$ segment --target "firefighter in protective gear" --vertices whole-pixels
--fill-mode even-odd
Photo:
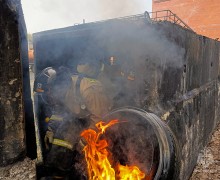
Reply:
[[[83,157],[80,151],[82,150],[79,146],[80,137],[80,133],[83,129],[83,124],[80,123],[77,118],[69,114],[55,114],[57,115],[52,115],[49,122],[48,123],[48,130],[45,136],[45,141],[47,145],[46,147],[49,148],[45,157],[45,163],[46,165],[55,169],[55,173],[59,172],[58,174],[54,174],[54,175],[58,175],[65,176],[70,173],[74,173],[72,171],[77,168],[77,164],[79,161],[79,159],[83,159]]]
[[[36,97],[38,97],[38,111],[37,113],[39,117],[40,127],[41,132],[42,130],[43,137],[47,128],[47,124],[52,114],[59,112],[61,108],[64,112],[62,105],[57,105],[59,104],[59,100],[64,93],[67,88],[68,84],[67,82],[70,72],[69,68],[61,67],[57,69],[50,67],[48,67],[44,69],[36,76],[34,83],[33,91],[34,91]],[[55,91],[57,91],[56,95],[51,92],[53,86],[54,80],[55,79],[60,81],[59,86],[59,94],[57,90]],[[58,74],[59,78],[55,78]],[[55,95],[57,97],[52,97]]]
[[[110,110],[111,106],[111,102],[107,97],[104,90],[102,85],[101,82],[96,79],[100,71],[100,66],[99,62],[93,62],[89,60],[83,60],[77,67],[78,74],[72,76],[72,83],[69,89],[66,94],[65,99],[65,104],[68,109],[68,110],[81,119],[87,119],[88,121],[89,126],[94,127],[94,126],[97,122],[101,120],[102,116],[104,115]]]
[[[51,98],[50,94],[49,79],[53,76],[55,76],[56,72],[54,68],[50,67],[48,67],[44,69],[36,76],[34,83],[33,92],[34,90],[34,98],[37,98],[38,106],[37,114],[39,121],[39,128],[41,139],[43,139],[47,130],[47,123],[44,121],[49,118],[52,114],[52,109],[54,102],[53,103],[53,98]]]
[[[46,134],[45,139],[46,146],[49,150],[46,156],[46,164],[57,168],[60,170],[64,170],[68,171],[73,169],[77,167],[76,166],[81,168],[86,166],[77,166],[78,163],[84,162],[84,155],[82,158],[82,142],[80,139],[80,133],[83,129],[94,128],[96,123],[101,120],[103,115],[104,115],[110,110],[111,106],[111,102],[107,97],[105,93],[101,83],[96,79],[100,71],[100,64],[89,59],[85,59],[78,64],[77,69],[78,73],[71,75],[66,84],[68,84],[66,89],[62,93],[59,90],[60,83],[54,83],[51,89],[52,96],[55,98],[57,103],[59,107],[62,107],[62,110],[57,110],[50,118],[48,122],[48,130]],[[81,172],[83,170],[77,170]],[[58,77],[58,72],[56,76]]]
[[[69,160],[73,157],[72,146],[68,142],[72,139],[61,140],[65,138],[61,134],[67,130],[73,130],[75,129],[69,125],[73,125],[72,119],[74,119],[66,109],[61,100],[64,96],[69,84],[68,82],[71,78],[70,70],[64,67],[60,67],[56,69],[49,67],[42,70],[36,77],[34,83],[34,89],[35,95],[38,99],[38,108],[37,113],[39,121],[39,125],[40,135],[44,142],[42,145],[44,151],[43,152],[46,167],[52,168],[55,167],[59,169],[54,170],[58,172],[58,175],[66,174],[61,170],[68,168],[72,161]],[[59,152],[55,154],[59,156],[54,159],[54,153],[55,152]],[[61,156],[66,158],[62,160]],[[79,129],[76,125],[75,128]],[[63,149],[58,147],[64,147]]]

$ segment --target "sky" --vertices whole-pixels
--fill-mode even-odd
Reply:
[[[21,0],[24,15],[28,33],[33,33],[53,29],[71,26],[75,24],[79,24],[83,22],[83,19],[85,19],[85,22],[90,22],[108,19],[112,18],[132,15],[144,13],[144,11],[152,12],[152,0],[80,0]]]

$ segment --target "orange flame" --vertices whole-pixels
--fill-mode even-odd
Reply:
[[[88,172],[89,180],[113,180],[117,179],[124,180],[140,180],[144,178],[145,178],[145,174],[139,170],[139,168],[135,166],[123,166],[119,164],[115,169],[112,167],[110,161],[109,163],[110,154],[107,149],[108,145],[107,141],[104,139],[100,140],[100,136],[104,133],[107,128],[119,122],[118,120],[113,120],[111,121],[105,125],[105,123],[101,121],[96,124],[96,126],[99,130],[98,133],[95,131],[91,129],[85,130],[81,133],[81,136],[86,140],[88,144],[85,146],[83,150],[85,154],[85,160],[86,158]],[[118,172],[118,174],[115,173]]]
[[[118,167],[120,174],[119,172],[119,176],[120,180],[140,180],[144,178],[145,176],[146,175],[137,168],[139,167],[133,166],[125,166],[119,165],[119,167]]]

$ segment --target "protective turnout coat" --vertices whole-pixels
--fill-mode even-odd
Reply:
[[[108,112],[111,106],[110,100],[108,100],[102,85],[98,80],[86,77],[82,77],[81,81],[79,85],[77,85],[78,82],[80,77],[78,75],[74,75],[73,77],[72,75],[72,84],[70,88],[67,92],[65,98],[65,104],[70,112],[71,112],[81,119],[86,118],[90,119],[92,124],[94,125],[96,123],[101,120],[102,116]]]
[[[79,144],[80,133],[83,129],[94,128],[96,123],[102,120],[102,116],[106,114],[110,110],[111,106],[111,101],[107,97],[104,91],[102,84],[96,79],[90,78],[94,71],[85,65],[80,65],[78,68],[79,74],[71,75],[71,82],[69,87],[66,92],[63,100],[63,104],[68,111],[71,115],[62,118],[63,115],[61,113],[61,120],[58,124],[56,119],[60,120],[60,118],[55,119],[53,115],[48,123],[48,127],[54,132],[54,135],[52,145],[48,154],[46,160],[49,165],[54,166],[60,169],[68,169],[72,166],[77,166],[76,162],[82,162],[82,160],[76,160],[82,156],[78,153],[76,151]],[[75,165],[71,164],[75,161]]]

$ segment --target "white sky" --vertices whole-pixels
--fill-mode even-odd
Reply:
[[[28,33],[32,33],[46,30],[64,27],[70,26],[78,23],[82,23],[83,19],[87,22],[109,19],[110,18],[120,17],[144,13],[146,10],[151,12],[152,8],[152,0],[21,0],[22,5]]]

